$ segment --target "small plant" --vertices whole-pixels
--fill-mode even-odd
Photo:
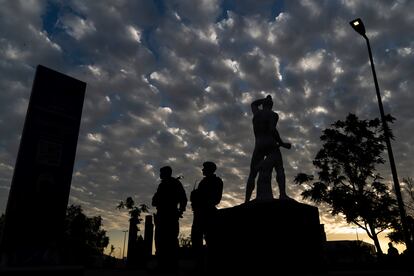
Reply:
[[[140,224],[142,220],[141,215],[141,213],[146,213],[150,210],[148,206],[144,204],[136,205],[132,197],[128,197],[125,201],[120,201],[120,202],[117,207],[117,209],[121,210],[123,209],[127,209],[130,215],[130,219],[131,221],[135,221],[135,224]]]
[[[191,248],[191,236],[186,236],[182,234],[180,234],[178,240],[179,238],[179,246],[182,248]]]

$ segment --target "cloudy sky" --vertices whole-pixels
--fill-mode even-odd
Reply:
[[[320,146],[319,138],[322,130],[351,112],[364,119],[380,116],[365,41],[349,25],[350,20],[360,17],[364,20],[371,43],[385,110],[398,119],[392,126],[396,139],[393,145],[399,177],[412,177],[414,147],[412,105],[414,101],[412,93],[414,64],[414,1],[363,1],[349,0],[345,1],[215,0],[70,1],[0,0],[0,174],[0,213],[5,211],[12,175],[36,66],[41,64],[87,82],[87,88],[70,197],[70,203],[82,205],[87,215],[101,215],[113,244],[122,247],[123,230],[127,229],[128,215],[115,209],[119,201],[131,195],[139,203],[149,204],[159,182],[158,171],[161,166],[171,165],[174,175],[184,175],[183,183],[188,194],[202,177],[201,168],[202,161],[211,160],[218,164],[218,174],[225,182],[222,209],[242,203],[254,138],[251,125],[250,103],[255,99],[271,93],[275,103],[274,108],[280,117],[278,128],[282,138],[293,143],[292,150],[282,150],[287,178],[288,194],[300,201],[301,189],[291,182],[298,172],[313,173],[312,160]],[[320,216],[329,239],[355,238],[356,230],[339,219],[331,217],[322,208]],[[190,208],[182,221],[182,232],[188,236],[192,217]],[[380,168],[386,180],[391,180],[388,165]],[[275,195],[279,194],[274,182]]]

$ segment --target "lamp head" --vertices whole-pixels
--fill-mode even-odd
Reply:
[[[364,37],[366,37],[365,32],[365,28],[363,23],[361,19],[359,18],[358,18],[351,21],[350,20],[350,24],[354,30]]]

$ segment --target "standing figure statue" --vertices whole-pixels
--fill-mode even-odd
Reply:
[[[159,267],[169,272],[175,271],[178,267],[178,250],[179,246],[178,242],[179,230],[179,220],[186,209],[187,201],[186,193],[181,183],[178,178],[172,177],[172,168],[169,166],[165,166],[160,169],[160,177],[161,181],[152,199],[152,205],[156,207],[157,211],[156,215],[154,216],[155,226],[155,239],[156,255],[159,262]]]
[[[207,249],[210,250],[213,245],[214,239],[212,236],[219,226],[216,225],[217,217],[217,209],[216,207],[220,202],[222,198],[223,188],[223,180],[215,174],[217,168],[216,163],[209,161],[203,163],[202,174],[203,172],[204,177],[199,184],[197,189],[194,189],[191,193],[190,199],[193,212],[193,221],[191,231],[191,239],[194,257],[196,258],[196,265],[198,269],[203,269],[203,239],[205,240]]]
[[[269,200],[273,198],[271,183],[271,178],[273,167],[276,172],[276,179],[279,186],[280,199],[291,199],[286,195],[285,178],[282,156],[279,147],[290,149],[292,144],[283,142],[276,127],[279,117],[277,113],[272,111],[273,103],[272,98],[269,94],[266,98],[256,100],[250,105],[253,113],[253,127],[255,138],[255,146],[250,165],[250,171],[246,187],[246,193],[245,202],[249,202],[255,186],[255,180],[258,173],[259,175],[257,183],[256,200]]]

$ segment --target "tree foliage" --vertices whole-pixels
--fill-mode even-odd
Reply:
[[[138,235],[139,229],[138,225],[142,222],[141,213],[147,213],[149,209],[146,204],[139,204],[141,205],[136,204],[132,197],[128,197],[125,201],[120,201],[117,207],[119,210],[126,209],[128,210],[130,216],[128,244],[128,251],[127,262],[128,266],[133,266],[140,262],[138,261],[143,258],[144,242],[142,235]]]
[[[403,178],[402,184],[402,191],[404,198],[404,203],[406,210],[408,216],[414,217],[414,180],[410,177],[405,177],[407,178]]]
[[[191,248],[192,245],[191,240],[191,236],[187,236],[183,234],[180,234],[178,238],[179,242],[179,246],[182,248]]]
[[[147,213],[149,210],[148,206],[144,204],[137,205],[133,199],[131,198],[133,197],[126,197],[128,198],[124,201],[120,201],[119,205],[118,203],[117,209],[121,210],[123,209],[127,209],[129,214],[130,214],[130,219],[136,222],[136,224],[140,224],[142,222],[141,213]],[[139,232],[139,227],[138,230]]]
[[[70,262],[87,264],[91,263],[93,258],[98,256],[102,256],[104,250],[109,243],[109,239],[106,235],[106,231],[102,229],[102,219],[100,216],[88,217],[84,214],[80,205],[71,205],[67,208],[65,222],[64,242],[63,247],[66,257]]]
[[[408,229],[407,228],[409,237],[408,238],[413,245],[414,243],[414,180],[410,177],[406,177],[408,178],[403,178],[401,185],[402,194],[406,213],[406,221]],[[399,217],[393,228],[393,231],[386,236],[393,242],[398,243],[404,243],[405,241],[400,219]]]
[[[106,235],[106,231],[102,227],[102,218],[99,216],[89,217],[84,214],[80,205],[71,205],[67,207],[65,220],[64,221],[64,229],[62,238],[59,244],[59,251],[61,252],[62,262],[65,263],[90,265],[94,262],[96,258],[102,257],[104,249],[106,248],[109,243],[109,239]],[[4,224],[5,215],[3,213],[0,218],[0,238],[2,234],[2,228]]]
[[[383,254],[378,239],[378,234],[392,227],[398,215],[396,207],[396,201],[391,196],[388,188],[380,174],[376,172],[376,166],[385,162],[381,155],[385,149],[383,131],[380,119],[366,120],[359,120],[357,116],[349,114],[345,121],[338,121],[331,125],[331,128],[325,129],[321,138],[323,144],[316,156],[313,163],[317,170],[317,180],[311,175],[301,173],[296,176],[295,182],[301,184],[307,183],[302,194],[303,198],[329,206],[332,215],[342,214],[348,223],[353,223],[364,229],[375,244],[378,253]],[[387,120],[392,121],[392,117],[388,116]]]

